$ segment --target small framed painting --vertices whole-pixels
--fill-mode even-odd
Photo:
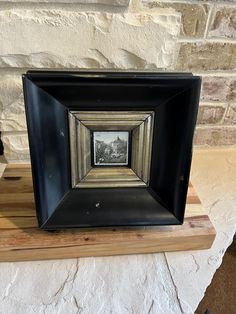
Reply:
[[[93,161],[95,166],[128,166],[129,160],[129,148],[130,142],[129,144],[130,133],[127,131],[94,131],[92,139],[93,151]]]

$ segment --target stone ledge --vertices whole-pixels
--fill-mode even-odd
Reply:
[[[216,239],[211,249],[203,251],[192,251],[188,253],[165,253],[169,266],[177,291],[179,300],[182,306],[182,312],[187,314],[200,313],[196,309],[205,292],[206,288],[210,283],[214,273],[221,264],[224,253],[231,242],[234,236],[236,229],[236,215],[235,211],[236,191],[236,149],[226,148],[214,149],[195,149],[193,153],[193,158],[191,172],[191,182],[198,192],[199,196],[217,231]]]
[[[180,30],[180,15],[172,10],[150,10],[146,12],[121,14],[117,13],[83,12],[77,12],[62,10],[22,10],[6,10],[0,11],[0,20],[1,26],[0,35],[4,45],[0,45],[0,67],[63,68],[108,68],[131,69],[171,69],[175,66],[178,50],[177,38]]]

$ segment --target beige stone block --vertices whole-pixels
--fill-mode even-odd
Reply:
[[[224,124],[232,125],[236,125],[236,104],[230,104],[227,109],[224,120]]]
[[[178,51],[177,39],[180,29],[180,14],[169,10],[150,10],[137,13],[122,13],[83,12],[64,10],[35,10],[14,9],[0,11],[0,37],[4,45],[0,45],[0,67],[22,67],[51,68],[108,68],[131,69],[157,69],[162,68],[167,69],[174,68]]]
[[[2,75],[0,79],[0,131],[19,131],[26,130],[26,124],[25,115],[23,94],[21,76],[6,75]]]
[[[228,89],[228,80],[227,78],[217,77],[206,77],[202,79],[201,99],[205,101],[222,101],[226,100]]]
[[[218,38],[236,38],[236,7],[223,7],[225,8],[220,7],[216,7],[213,12],[213,17],[212,15],[211,23],[209,28],[208,35],[209,37]]]
[[[194,144],[200,146],[221,146],[236,145],[236,128],[235,126],[231,126],[205,127],[198,126],[196,129],[194,139]]]
[[[235,78],[231,80],[230,83],[229,87],[229,91],[227,95],[227,100],[232,101],[236,101],[236,78]]]
[[[221,122],[224,116],[224,114],[226,110],[226,104],[224,105],[215,105],[204,103],[206,104],[201,104],[199,108],[198,115],[197,123],[200,124],[217,124]]]
[[[181,35],[191,37],[203,37],[205,32],[206,25],[208,17],[209,7],[207,4],[180,3],[172,3],[174,2],[163,3],[159,1],[146,1],[148,0],[142,2],[150,8],[171,8],[175,10],[181,14],[182,18]]]
[[[176,69],[182,71],[195,71],[218,70],[231,70],[236,69],[236,43],[204,43],[182,43],[179,54],[178,61]]]
[[[30,159],[28,141],[28,137],[26,133],[24,133],[20,132],[20,133],[11,134],[5,133],[2,134],[1,138],[3,143],[4,149],[4,155],[7,161],[29,161]]]
[[[221,102],[235,100],[236,102],[236,78],[232,77],[203,77],[202,80],[202,84],[201,99],[205,101],[223,101]]]

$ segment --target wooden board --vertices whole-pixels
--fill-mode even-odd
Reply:
[[[91,188],[122,187],[133,187],[146,186],[146,184],[135,174],[133,170],[127,167],[112,167],[106,168],[100,167],[102,168],[92,168],[87,174],[76,186],[80,188]]]
[[[168,251],[193,250],[204,249],[210,248],[215,238],[215,230],[209,218],[203,209],[199,199],[194,190],[193,186],[190,183],[188,194],[185,221],[183,225],[179,226],[138,227],[122,228],[108,228],[86,229],[61,231],[52,233],[38,229],[37,225],[31,176],[31,170],[29,165],[8,165],[0,181],[0,261],[4,262],[9,261],[17,261],[38,260],[71,258],[89,256],[100,256],[145,253]]]

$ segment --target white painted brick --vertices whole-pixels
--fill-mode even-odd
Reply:
[[[26,133],[21,133],[11,134],[5,133],[7,134],[2,133],[4,134],[1,137],[4,147],[4,155],[6,159],[8,162],[17,161],[29,161],[30,159],[29,154],[28,137]]]
[[[60,10],[16,10],[4,10],[0,12],[0,38],[4,44],[0,46],[0,67],[17,67],[58,68],[62,67],[71,68],[108,68],[131,69],[156,69],[160,68],[169,69],[175,66],[178,49],[177,39],[180,29],[180,15],[171,9],[157,10],[150,10],[138,13],[123,13],[79,12]]]
[[[21,78],[20,76],[7,75],[3,75],[0,79],[0,131],[19,131],[26,130],[26,126],[24,106],[23,94]]]

